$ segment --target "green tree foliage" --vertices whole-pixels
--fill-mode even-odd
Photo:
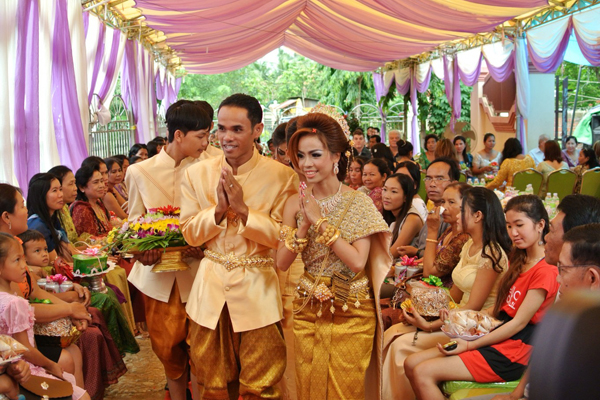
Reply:
[[[600,104],[600,67],[583,66],[582,69],[580,86],[578,98],[577,108],[582,109],[590,108]],[[575,93],[579,69],[579,65],[564,61],[554,74],[559,77],[560,83],[558,92],[560,108],[562,106],[562,79],[568,78],[568,84],[569,94],[567,98],[569,110],[572,110],[574,103]]]
[[[418,93],[417,97],[418,105],[419,119],[421,123],[421,132],[434,133],[441,136],[450,122],[452,109],[446,98],[445,91],[444,82],[432,73],[430,85],[428,90],[424,93]],[[461,115],[458,121],[470,122],[470,111],[471,103],[470,99],[472,88],[461,83]],[[426,130],[425,121],[428,121]]]
[[[215,109],[223,99],[231,94],[240,92],[249,94],[257,98],[265,107],[275,101],[280,103],[294,97],[315,99],[328,104],[338,106],[345,110],[350,110],[356,105],[363,103],[375,104],[375,96],[371,74],[367,72],[362,73],[337,70],[324,66],[300,55],[284,51],[280,49],[278,53],[278,61],[274,65],[266,62],[256,62],[241,69],[223,74],[208,75],[188,74],[185,78],[178,97],[196,100],[200,99],[208,101]]]

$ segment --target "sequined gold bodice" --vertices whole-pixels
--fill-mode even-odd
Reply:
[[[342,198],[338,205],[327,215],[328,223],[332,224],[340,230],[341,237],[351,244],[357,240],[379,232],[389,231],[389,228],[369,197],[360,192],[349,191],[341,193]],[[317,235],[312,225],[307,233],[308,245],[301,255],[307,271],[314,276],[318,275],[325,257],[329,253],[322,277],[331,277],[334,272],[339,272],[352,278],[356,275],[339,258],[335,253],[326,246],[315,242]],[[301,223],[303,216],[300,212],[295,216],[299,227]],[[350,201],[351,203],[341,222],[340,221]]]

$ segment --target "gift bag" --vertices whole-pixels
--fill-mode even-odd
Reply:
[[[67,347],[77,341],[81,334],[73,325],[71,319],[68,317],[64,317],[48,323],[34,323],[34,331],[36,343],[43,346],[59,346],[63,348]]]

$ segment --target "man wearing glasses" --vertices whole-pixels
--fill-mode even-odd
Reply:
[[[425,181],[426,190],[428,199],[432,201],[436,207],[441,206],[442,196],[445,189],[450,183],[458,181],[460,175],[460,171],[455,161],[445,158],[438,158],[431,163],[427,169]],[[400,256],[406,255],[410,257],[416,256],[422,258],[426,243],[428,229],[426,224],[424,224],[413,246],[400,246],[398,249]],[[438,233],[438,238],[447,229],[448,225],[442,221]]]

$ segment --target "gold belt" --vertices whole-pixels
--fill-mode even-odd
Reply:
[[[238,268],[259,268],[274,267],[274,261],[271,257],[251,256],[238,256],[232,253],[224,255],[217,252],[206,249],[204,252],[205,257],[214,262],[222,265],[229,271]]]
[[[359,308],[361,304],[358,298],[358,294],[365,294],[365,299],[369,299],[369,280],[367,275],[352,281],[346,280],[343,276],[335,274],[331,279],[331,284],[329,285],[322,281],[318,283],[305,275],[300,277],[297,294],[299,296],[299,291],[303,288],[305,296],[312,292],[314,298],[321,303],[317,316],[321,318],[322,312],[321,310],[323,302],[331,299],[332,304],[329,311],[333,314],[335,310],[333,303],[334,299],[340,300],[344,303],[342,309],[345,313],[348,309],[347,303],[351,298],[356,297],[355,307]]]

